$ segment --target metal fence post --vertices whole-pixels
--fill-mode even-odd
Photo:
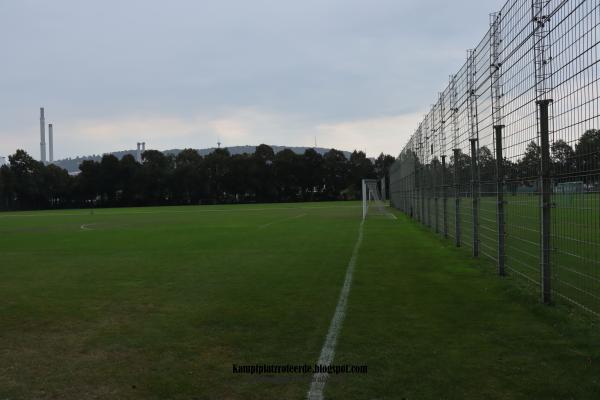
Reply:
[[[453,149],[454,159],[454,177],[455,199],[455,243],[457,247],[461,247],[461,240],[460,217],[460,203],[459,178],[460,168],[459,163],[460,153],[460,149]]]
[[[435,211],[434,209],[435,221],[435,233],[439,233],[439,205],[438,198],[439,192],[438,194],[437,179],[437,166],[436,164],[432,164],[433,185],[431,186],[433,187],[434,205]]]
[[[497,227],[497,247],[498,273],[501,277],[505,275],[505,225],[504,202],[504,189],[505,177],[503,152],[502,133],[504,126],[502,123],[503,101],[503,96],[502,73],[501,74],[502,62],[501,58],[502,50],[502,41],[501,23],[502,13],[498,12],[490,14],[490,44],[491,92],[493,124],[495,135],[496,163]]]
[[[550,5],[550,0],[532,0],[533,43],[535,75],[536,103],[539,108],[536,107],[539,124],[540,146],[541,158],[540,162],[541,220],[541,260],[540,264],[542,301],[547,304],[551,303],[552,298],[551,285],[551,230],[551,175],[549,133],[549,106],[552,101],[550,95],[552,90],[551,73],[552,58],[549,51],[551,46],[550,35],[550,18],[546,8]]]
[[[471,185],[472,207],[472,255],[477,258],[479,254],[479,214],[478,210],[479,194],[478,148],[478,140],[479,136],[478,129],[477,95],[476,78],[476,49],[468,50],[466,78],[467,78],[468,102],[468,118],[470,138],[471,156]]]
[[[550,258],[551,254],[551,197],[552,189],[550,172],[551,168],[550,161],[549,128],[549,117],[548,108],[552,101],[551,99],[537,101],[539,108],[539,119],[540,139],[541,161],[540,177],[541,179],[541,205],[542,209],[541,222],[541,264],[542,298],[543,302],[547,304],[551,303],[552,298],[551,287],[551,262]]]
[[[425,199],[426,193],[425,195],[426,186],[424,181],[423,183],[425,177],[424,168],[420,171],[420,174],[421,182],[419,183],[421,202],[420,208],[421,212],[421,218],[420,222],[423,224],[426,224],[426,216]]]
[[[415,199],[416,217],[419,222],[423,223],[422,195],[422,189],[420,172],[418,164],[418,161],[415,161],[415,194],[416,198]]]
[[[496,186],[497,196],[497,231],[498,235],[497,242],[498,251],[497,255],[498,259],[498,275],[503,276],[506,274],[505,269],[505,226],[504,203],[504,182],[505,178],[503,152],[502,137],[502,132],[505,125],[494,125],[495,135],[497,176],[496,177],[497,184]]]
[[[446,155],[441,155],[442,164],[441,186],[442,192],[442,202],[443,224],[443,234],[444,238],[448,238],[448,232],[447,209],[447,194],[445,181],[446,169]]]
[[[470,139],[471,149],[471,184],[472,206],[472,225],[473,247],[473,256],[478,258],[479,252],[479,222],[478,218],[479,214],[478,206],[479,200],[479,176],[477,158],[477,139]]]
[[[418,190],[418,175],[416,158],[414,162],[413,181],[413,188],[412,192],[413,196],[412,200],[414,211],[414,218],[418,220],[418,206],[417,202]]]
[[[423,172],[424,170],[423,177],[424,182],[423,189],[423,203],[424,217],[423,224],[427,226],[428,225],[429,215],[429,194],[428,196],[429,188],[427,165],[425,164],[423,167]]]
[[[418,207],[418,175],[416,165],[416,160],[414,163],[414,169],[412,177],[412,196],[411,201],[413,209],[413,218],[417,220],[418,220],[418,216],[419,212]]]
[[[413,218],[415,217],[415,204],[414,200],[416,183],[415,182],[415,172],[413,169],[413,172],[409,175],[407,177],[406,187],[408,199],[407,197],[407,206],[409,207],[410,213],[410,217]]]
[[[410,174],[405,177],[405,207],[407,210],[407,212],[412,219],[413,215],[413,201],[412,197],[413,193],[413,186],[412,182],[414,175],[415,174]]]
[[[431,166],[427,165],[427,177],[426,200],[426,225],[430,228],[432,228],[432,214],[431,210],[432,190],[432,181]]]
[[[414,219],[420,222],[421,220],[420,197],[420,192],[419,175],[417,171],[418,170],[415,170],[414,179],[414,190],[413,195],[414,195],[413,199],[414,207]]]

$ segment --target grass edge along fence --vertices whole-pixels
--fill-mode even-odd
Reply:
[[[468,50],[466,60],[458,72],[450,76],[449,82],[413,134],[390,170],[390,200],[392,205],[456,244],[469,250],[474,257],[487,257],[496,263],[499,275],[510,275],[527,283],[545,304],[565,301],[600,316],[600,101],[600,0],[509,0],[499,11],[490,15],[489,29],[474,49]]]

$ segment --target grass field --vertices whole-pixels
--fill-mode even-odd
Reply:
[[[324,342],[359,231],[360,203],[330,203],[144,208],[12,213],[0,213],[0,399],[303,399],[308,391],[312,374],[280,375],[274,378],[232,374],[232,364],[315,364]],[[442,241],[427,230],[399,214],[397,220],[374,217],[366,220],[343,325],[337,343],[334,364],[368,365],[368,374],[331,376],[324,391],[327,399],[534,399],[597,398],[600,394],[600,335],[594,321],[562,307],[546,307],[505,279],[496,278],[491,267]]]
[[[562,194],[556,193],[552,195],[551,226],[551,256],[553,296],[556,301],[570,303],[600,317],[600,195],[596,193]],[[512,276],[528,286],[537,296],[541,296],[540,287],[540,200],[537,194],[522,194],[516,195],[506,194],[504,198],[505,202],[506,256],[506,269]],[[497,224],[497,202],[495,194],[488,190],[479,200],[479,254],[497,264],[498,241]],[[460,210],[461,244],[468,252],[472,252],[473,243],[472,224],[472,199],[464,194],[460,199]],[[455,199],[451,196],[448,200],[448,233],[453,243],[455,239]],[[430,198],[429,205],[425,199],[425,223],[435,229],[436,222],[435,200]],[[443,201],[439,199],[437,204],[438,232],[442,231]]]

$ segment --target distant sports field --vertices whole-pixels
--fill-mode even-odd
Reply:
[[[248,374],[234,372],[235,366],[270,365],[314,365],[322,354],[350,264],[354,268],[334,351],[333,364],[368,368],[366,373],[329,374],[323,393],[325,399],[529,399],[600,398],[600,335],[592,320],[570,314],[568,309],[541,306],[509,279],[495,278],[492,266],[474,260],[399,213],[396,220],[372,214],[361,228],[360,202],[179,207],[0,213],[0,399],[306,399],[313,373]]]

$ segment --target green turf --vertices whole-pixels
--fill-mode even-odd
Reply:
[[[306,396],[311,375],[288,376],[270,381],[232,374],[232,364],[269,363],[314,363],[320,354],[357,235],[360,216],[360,203],[295,204],[118,209],[20,213],[0,213],[0,328],[0,399],[300,399]],[[400,214],[398,220],[368,218],[344,321],[334,363],[368,364],[369,374],[331,377],[325,392],[329,399],[474,398],[596,398],[600,393],[600,373],[596,329],[562,309],[544,307],[509,283],[490,274],[490,266],[482,267]]]
[[[596,193],[562,194],[556,193],[552,195],[551,224],[551,249],[552,287],[555,300],[572,304],[600,317],[600,196]],[[505,203],[506,255],[506,270],[522,283],[529,286],[529,290],[540,297],[540,200],[537,194],[520,194],[514,195],[507,193],[504,198]],[[479,200],[479,253],[494,263],[497,259],[497,201],[494,193],[487,191]],[[461,245],[470,255],[473,246],[472,221],[472,199],[468,197],[461,197],[460,202]],[[448,218],[448,231],[453,242],[455,237],[455,198],[449,197],[447,206]],[[424,202],[425,216],[425,223],[435,229],[436,222],[434,198]],[[442,230],[443,209],[441,198],[438,202],[438,231]]]

